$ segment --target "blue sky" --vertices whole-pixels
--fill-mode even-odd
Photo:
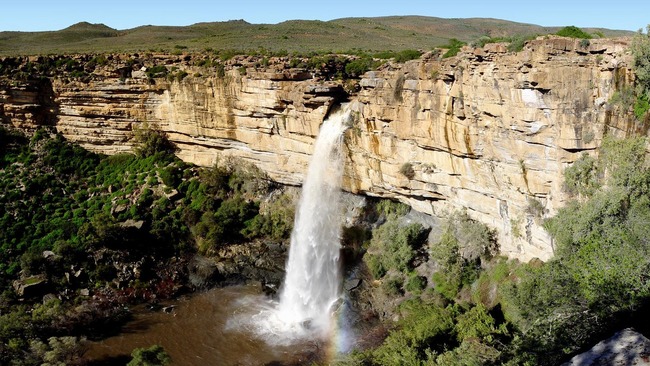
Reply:
[[[277,0],[260,1],[246,0],[211,1],[207,0],[148,1],[140,0],[85,1],[62,0],[5,0],[0,6],[0,30],[28,31],[57,30],[81,21],[104,24],[117,29],[127,29],[142,25],[188,25],[200,22],[223,21],[234,19],[243,19],[252,23],[276,23],[291,19],[328,20],[345,17],[368,17],[392,15],[419,15],[449,18],[462,18],[477,17],[496,18],[548,26],[575,25],[581,27],[601,27],[613,29],[638,30],[650,23],[650,13],[640,0],[595,1],[547,0],[538,1],[458,0],[394,0],[386,1],[382,0],[368,1],[346,0],[285,1]]]

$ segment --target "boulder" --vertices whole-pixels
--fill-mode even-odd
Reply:
[[[16,293],[19,297],[24,298],[30,298],[39,296],[43,296],[47,291],[48,287],[48,283],[45,275],[41,274],[28,277],[13,281],[13,286]]]
[[[561,366],[586,366],[605,365],[612,366],[643,365],[650,365],[650,340],[630,327],[618,332],[608,339],[600,342],[588,351],[574,357],[568,362]]]

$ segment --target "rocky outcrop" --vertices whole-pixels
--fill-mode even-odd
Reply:
[[[610,338],[600,342],[588,351],[574,357],[569,361],[561,365],[563,366],[573,366],[620,365],[646,365],[650,364],[650,340],[630,327],[617,333]]]
[[[574,39],[552,38],[530,41],[522,52],[508,52],[503,44],[489,44],[481,49],[465,49],[457,57],[442,59],[434,52],[404,64],[387,63],[375,71],[367,72],[360,80],[334,81],[305,69],[293,68],[288,58],[273,58],[266,63],[244,56],[227,62],[225,69],[202,65],[190,56],[159,57],[141,65],[115,55],[107,65],[96,66],[91,77],[81,81],[54,75],[43,86],[47,91],[33,92],[33,83],[6,84],[0,88],[0,119],[28,129],[41,124],[53,124],[64,136],[93,151],[112,154],[131,150],[132,131],[146,124],[164,130],[178,147],[181,159],[209,167],[221,156],[236,156],[252,162],[279,182],[298,186],[303,179],[319,126],[333,106],[351,100],[355,122],[345,136],[346,152],[345,189],[351,192],[396,199],[426,213],[439,216],[450,210],[466,209],[469,215],[497,229],[503,254],[525,260],[533,258],[549,259],[553,254],[553,242],[540,225],[542,218],[557,211],[568,199],[562,190],[562,171],[585,151],[596,150],[604,133],[646,133],[627,116],[608,103],[615,91],[630,83],[633,77],[626,52],[626,40],[591,40],[589,44]],[[181,76],[149,79],[147,73],[155,64],[165,64],[170,75],[183,71]]]

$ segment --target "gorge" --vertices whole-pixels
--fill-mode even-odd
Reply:
[[[448,365],[459,359],[469,364],[558,364],[614,332],[632,326],[646,335],[650,327],[644,316],[650,294],[649,263],[650,173],[647,162],[648,80],[638,64],[649,56],[637,47],[648,37],[572,39],[549,34],[527,42],[520,51],[500,43],[464,47],[451,57],[438,49],[390,59],[363,54],[295,54],[192,52],[7,57],[0,59],[0,163],[2,239],[0,278],[6,289],[0,297],[0,363],[24,358],[24,365],[83,357],[89,362],[119,362],[157,342],[182,364],[197,357],[233,364],[298,364],[331,360],[335,349],[352,350],[335,361],[357,365],[429,364]],[[184,333],[193,321],[210,328]],[[84,356],[83,346],[89,338],[95,349]],[[339,203],[339,181],[346,192]],[[164,324],[175,324],[171,336]]]
[[[226,62],[224,70],[203,65],[206,55],[110,55],[104,63],[94,63],[84,79],[67,73],[32,81],[4,81],[0,87],[0,120],[31,131],[42,125],[51,125],[68,139],[94,152],[113,154],[131,150],[133,131],[147,124],[166,133],[179,149],[178,157],[201,166],[212,166],[219,157],[232,156],[254,164],[280,184],[300,185],[320,124],[332,106],[347,100],[357,101],[353,116],[353,125],[345,135],[344,189],[349,192],[399,200],[428,215],[441,216],[446,212],[463,208],[473,218],[496,229],[503,255],[527,261],[533,258],[550,259],[554,254],[553,241],[540,226],[541,218],[553,215],[567,201],[562,189],[562,171],[584,152],[596,151],[605,132],[621,136],[647,130],[609,101],[615,93],[630,85],[633,79],[626,39],[594,39],[586,44],[576,39],[548,36],[528,42],[521,52],[508,52],[504,44],[488,44],[482,48],[465,48],[457,57],[443,58],[436,52],[428,52],[419,59],[401,64],[390,62],[356,80],[334,80],[328,75],[292,65],[288,57],[275,57],[263,63],[254,56],[238,56]],[[43,56],[23,60],[5,59],[16,71],[44,60]],[[89,61],[93,56],[75,56],[77,65]],[[150,73],[162,65],[165,71],[161,76]]]

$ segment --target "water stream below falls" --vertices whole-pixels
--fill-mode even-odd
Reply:
[[[270,345],[262,339],[252,335],[247,331],[226,326],[232,316],[248,310],[242,307],[241,299],[257,299],[261,305],[266,300],[259,286],[236,286],[214,289],[186,297],[164,305],[175,305],[173,312],[149,311],[143,307],[134,309],[134,319],[125,326],[119,335],[97,342],[91,343],[85,356],[91,365],[125,365],[130,359],[129,355],[134,348],[147,347],[156,344],[162,345],[172,359],[172,365],[220,365],[224,366],[301,365],[323,360],[328,347],[324,341],[307,340],[287,346],[277,345]]]

